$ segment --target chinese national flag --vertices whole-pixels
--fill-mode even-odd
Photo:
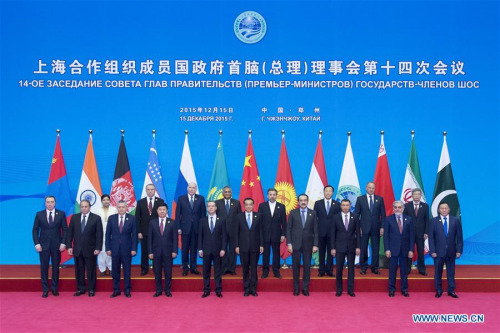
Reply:
[[[245,198],[252,198],[254,201],[254,210],[257,210],[260,203],[264,202],[263,191],[258,170],[257,163],[254,152],[251,139],[251,134],[249,137],[245,159],[244,164],[241,186],[240,191],[239,200],[241,204],[242,210],[244,210],[244,202]]]
[[[275,188],[277,189],[277,201],[285,205],[288,218],[290,211],[298,207],[298,202],[290,165],[286,148],[284,134],[282,136],[282,143],[280,152],[280,156],[275,184]],[[290,256],[290,254],[287,249],[287,241],[286,240],[280,244],[280,254],[283,259],[285,259]]]

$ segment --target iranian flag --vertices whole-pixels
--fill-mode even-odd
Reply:
[[[89,131],[89,139],[87,148],[82,172],[76,199],[74,210],[75,214],[80,212],[80,204],[81,200],[88,200],[91,205],[91,212],[97,214],[100,207],[102,206],[101,201],[102,191],[96,162],[94,152],[92,140],[92,131]]]
[[[130,169],[127,153],[124,140],[124,131],[122,130],[121,140],[114,174],[114,178],[110,194],[111,202],[112,206],[116,207],[118,202],[122,200],[127,202],[127,212],[135,215],[135,211],[137,203],[133,184]]]

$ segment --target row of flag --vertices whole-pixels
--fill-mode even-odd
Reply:
[[[58,130],[56,143],[46,195],[54,195],[57,199],[57,207],[65,212],[69,220],[74,213],[78,213],[81,200],[89,200],[92,205],[91,211],[96,213],[101,206],[102,191],[92,141],[92,131],[90,131],[88,144],[76,199],[72,199],[60,143],[60,134]],[[449,203],[452,215],[460,217],[460,208],[456,191],[446,139],[445,131],[431,209],[431,213],[433,217],[438,215],[437,209],[440,202],[445,201]],[[118,201],[125,200],[128,205],[128,212],[134,214],[137,203],[124,138],[123,130],[110,194],[111,205],[116,206]],[[253,198],[256,209],[265,199],[251,138],[250,130],[244,163],[239,198],[243,208],[243,200],[247,197]],[[282,141],[275,187],[278,193],[276,200],[285,205],[287,214],[299,206],[285,142],[285,134],[282,130]],[[336,197],[338,201],[346,198],[351,201],[353,210],[357,198],[361,193],[349,132],[343,164]],[[386,215],[392,214],[392,203],[395,199],[384,141],[384,132],[382,131],[377,163],[373,180],[376,185],[376,194],[382,196],[386,204]],[[310,197],[309,206],[313,209],[314,202],[323,199],[323,188],[328,184],[320,130],[319,138],[305,193]],[[221,199],[223,186],[230,186],[222,141],[222,131],[218,144],[206,201]],[[426,201],[413,132],[412,133],[411,148],[400,199],[405,202],[412,201],[411,190],[419,187],[422,191],[422,202]],[[172,218],[175,218],[176,203],[179,197],[187,193],[187,185],[191,182],[197,183],[186,131],[179,173],[171,210]],[[155,131],[153,135],[141,198],[146,196],[145,188],[149,184],[155,184],[156,195],[166,201],[166,197],[161,170],[155,143]],[[284,242],[281,251],[282,258],[286,259],[289,255]],[[62,263],[70,257],[63,254]],[[382,241],[379,253],[384,254]]]

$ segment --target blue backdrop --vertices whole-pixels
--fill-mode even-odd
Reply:
[[[38,264],[31,236],[34,213],[41,209],[55,143],[55,129],[61,128],[61,142],[71,188],[75,198],[82,169],[89,129],[94,129],[94,147],[103,190],[109,193],[118,150],[121,129],[125,129],[125,139],[137,196],[141,193],[151,140],[151,129],[157,129],[156,141],[169,205],[172,201],[178,174],[185,128],[189,130],[190,146],[201,195],[207,194],[220,129],[224,130],[223,141],[231,185],[238,197],[249,130],[253,130],[253,143],[264,189],[272,186],[276,176],[282,129],[286,130],[286,141],[297,193],[305,191],[320,128],[323,132],[323,145],[329,182],[337,188],[346,145],[346,131],[352,131],[352,144],[361,188],[373,178],[380,141],[380,130],[386,130],[385,139],[395,196],[400,195],[410,147],[410,130],[414,129],[426,197],[432,197],[442,143],[442,130],[448,131],[448,143],[462,214],[465,248],[460,264],[500,264],[499,175],[500,48],[499,1],[267,1],[245,2],[217,1],[88,1],[1,1],[1,47],[0,264]],[[257,11],[266,21],[266,34],[257,44],[245,44],[237,38],[233,27],[236,17],[246,11]],[[229,112],[218,114],[228,121],[190,121],[182,116],[213,116],[203,111],[216,107]],[[266,88],[254,81],[270,81],[278,85],[301,80],[306,87]],[[177,87],[179,81],[194,85],[202,81],[221,82],[225,87]],[[245,61],[258,62],[258,74],[245,74]],[[105,87],[127,81],[141,82],[141,87],[118,88]],[[69,88],[72,80],[94,82],[96,87]],[[118,74],[105,73],[106,60],[116,60]],[[124,72],[123,64],[126,60],[136,62],[136,74]],[[160,60],[169,60],[170,74],[158,74]],[[152,62],[153,74],[140,74],[141,62]],[[193,71],[194,61],[206,62],[205,74]],[[334,76],[330,61],[342,61],[342,72]],[[211,61],[223,62],[222,73],[211,73]],[[230,61],[241,62],[240,73],[230,75]],[[88,63],[100,62],[100,72],[89,74]],[[271,74],[274,62],[281,62],[282,74]],[[312,71],[316,61],[325,61],[325,74],[321,74],[321,66]],[[71,74],[72,65],[82,64],[82,74]],[[274,117],[317,117],[301,121]],[[188,74],[181,74],[183,60],[188,61]],[[347,70],[356,63],[360,69],[357,75]],[[60,61],[64,61],[65,74],[58,73]],[[300,68],[294,67],[287,61],[298,61]],[[403,61],[411,63],[411,72],[403,65]],[[422,63],[428,63],[427,74],[423,70]],[[321,81],[324,87],[313,85]]]

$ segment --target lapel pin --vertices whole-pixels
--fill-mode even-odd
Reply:
[[[407,218],[403,219],[406,221],[407,221]]]
[[[278,210],[280,207],[281,206],[277,206]]]
[[[378,202],[378,199],[376,199],[375,202]]]
[[[233,203],[231,203],[231,206],[233,206]]]
[[[254,218],[257,218],[256,214],[255,216],[254,214]]]
[[[350,219],[353,219],[353,216],[351,216]]]
[[[217,217],[217,220],[219,220],[219,217]]]
[[[125,220],[128,220],[128,218],[127,216]]]

